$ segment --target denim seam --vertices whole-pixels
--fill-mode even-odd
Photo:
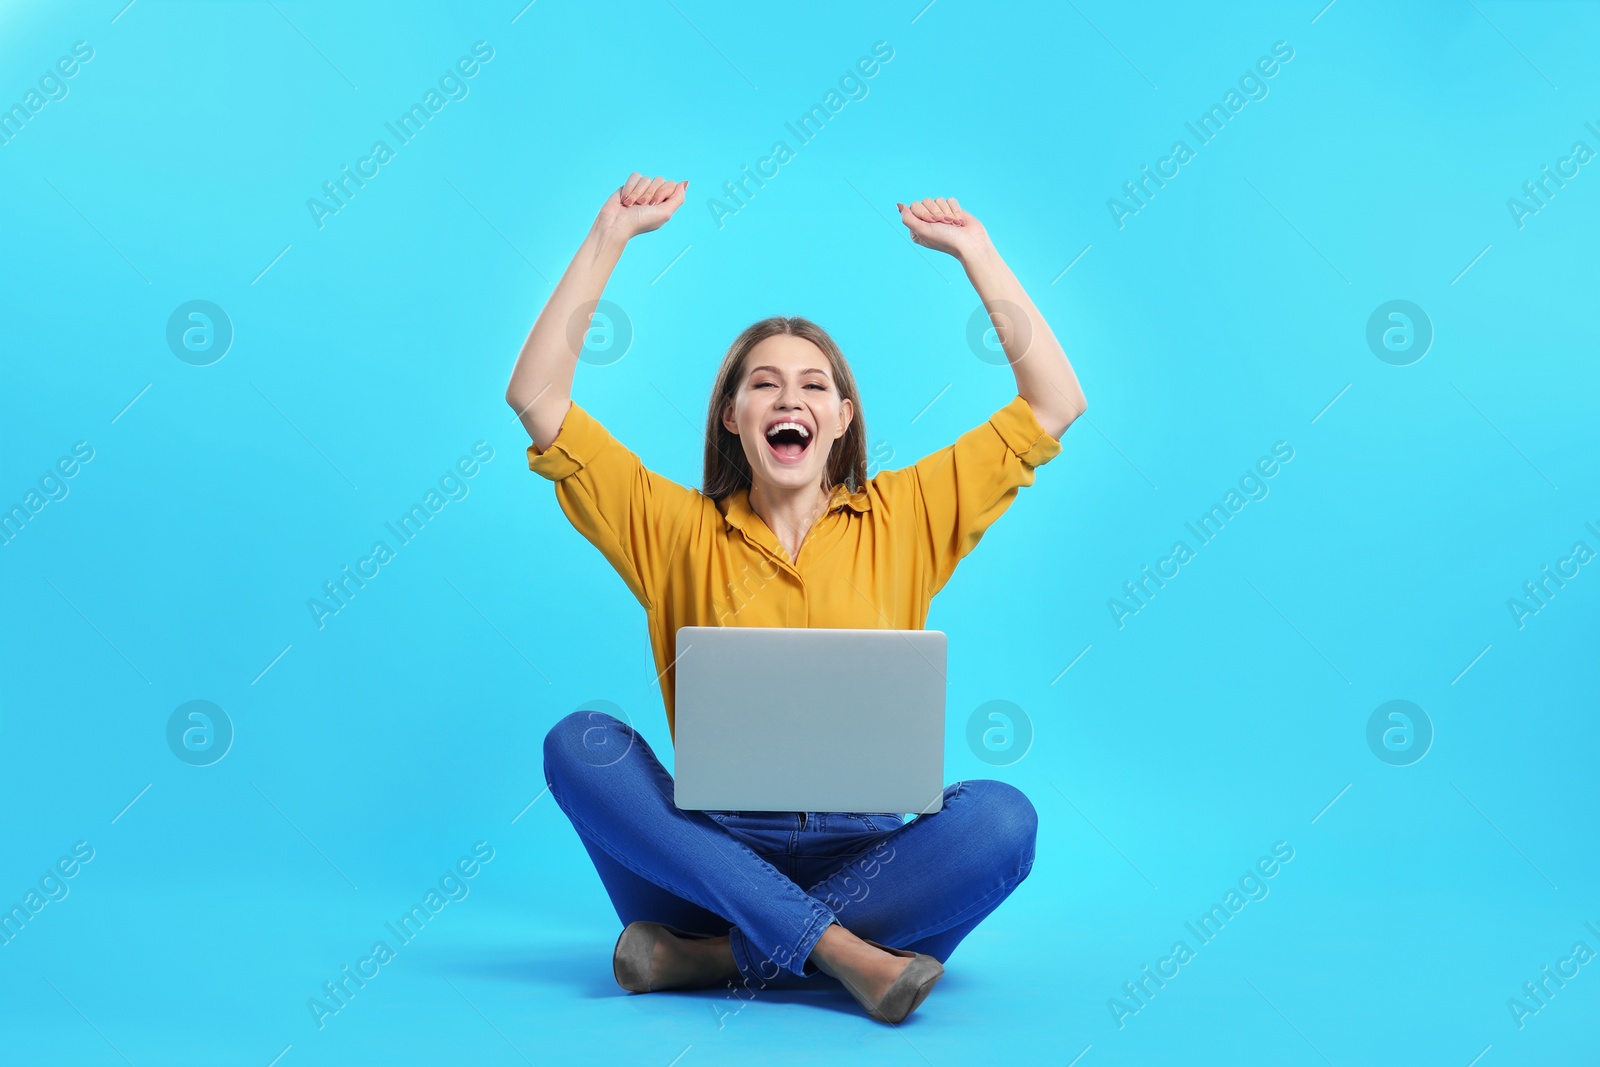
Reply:
[[[613,850],[597,835],[587,823],[567,809],[560,795],[552,785],[551,793],[568,818],[576,825],[581,825],[586,832],[586,836],[616,861],[637,875],[708,911],[718,913],[715,908],[704,903],[675,885],[665,885],[655,877],[639,869],[624,856]],[[796,944],[803,944],[824,917],[829,924],[835,921],[834,913],[824,904],[808,894],[795,883],[774,870],[774,882],[781,891],[785,883],[811,906],[811,918]],[[769,863],[743,842],[729,834],[730,838],[751,857],[770,868]],[[804,977],[803,962],[800,969],[793,972]],[[747,943],[749,936],[740,928]]]
[[[911,944],[924,938],[947,930],[963,921],[968,914],[981,910],[999,894],[1002,901],[1026,878],[1033,865],[1031,861],[1026,864],[1020,864],[1016,873],[1003,879],[997,887],[984,894],[976,903],[967,905],[950,918],[929,923],[915,934],[904,938],[904,944]],[[949,803],[955,801],[965,788],[966,782],[957,782],[955,790],[948,799]],[[892,841],[893,831],[884,840]],[[915,823],[905,823],[906,828]]]
[[[594,831],[590,825],[567,809],[559,793],[552,787],[551,792],[566,815],[573,823],[582,827],[589,839],[601,847],[608,855],[638,876],[708,910],[713,910],[685,893],[675,885],[663,885],[661,881],[635,866],[627,857],[613,850]],[[730,833],[730,838],[751,857],[770,867],[766,860]],[[774,880],[780,889],[786,881],[802,896],[808,895],[794,883],[775,870]]]
[[[980,897],[976,903],[971,904],[957,912],[950,918],[930,924],[905,938],[905,943],[910,944],[932,935],[943,932],[963,922],[969,914],[982,910],[993,899],[998,895],[1002,901],[1008,897],[1023,880],[1024,876],[1003,879],[999,886]]]
[[[786,970],[801,977],[809,977],[805,970],[806,963],[816,942],[828,926],[837,921],[836,917],[825,905],[821,905],[826,915],[815,915],[796,941],[796,951],[791,954],[791,960],[799,966],[786,966],[778,964],[781,970]],[[730,947],[735,957],[735,962],[748,987],[752,980],[763,984],[777,979],[777,975],[768,976],[762,975],[760,967],[754,960],[759,951],[752,944],[748,933],[738,927],[734,927],[730,934]],[[759,953],[759,959],[777,964],[765,953]],[[737,931],[738,938],[731,937],[732,931]],[[805,947],[804,955],[798,950]]]

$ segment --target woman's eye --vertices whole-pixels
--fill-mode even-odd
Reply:
[[[827,387],[819,383],[810,383],[807,388],[816,388],[821,390],[826,391]]]

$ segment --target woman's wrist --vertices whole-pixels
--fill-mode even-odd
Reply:
[[[985,283],[995,282],[1003,278],[1007,268],[1002,258],[991,242],[963,253],[959,260],[971,283],[981,291]]]
[[[615,219],[602,217],[596,219],[584,242],[585,246],[595,259],[608,262],[614,265],[620,258],[629,240],[633,235]]]

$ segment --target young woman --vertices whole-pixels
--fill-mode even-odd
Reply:
[[[974,216],[943,197],[896,207],[914,242],[957,258],[998,327],[1019,394],[982,424],[914,465],[867,478],[865,422],[851,369],[829,334],[803,318],[770,318],[750,326],[734,341],[717,374],[707,415],[703,492],[654,473],[570,397],[575,367],[591,314],[629,238],[661,227],[684,202],[688,183],[634,175],[611,194],[524,343],[505,395],[531,436],[529,468],[553,482],[559,504],[574,526],[604,554],[645,609],[668,722],[672,729],[675,631],[684,625],[755,625],[917,629],[924,627],[930,600],[1042,464],[1060,452],[1059,438],[1086,406],[1061,346]],[[926,997],[955,946],[1028,875],[1034,860],[1036,813],[1022,792],[999,781],[967,780],[946,787],[941,812],[911,819],[863,813],[683,811],[674,805],[672,780],[641,735],[610,714],[579,710],[555,723],[544,742],[545,774],[552,795],[574,825],[624,926],[612,958],[618,984],[635,992],[728,985],[762,988],[783,974],[836,977],[875,1019],[898,1023]],[[822,702],[856,665],[797,665],[793,678],[744,678],[754,705],[767,685],[804,685]]]

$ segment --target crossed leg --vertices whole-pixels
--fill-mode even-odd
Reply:
[[[1036,814],[1024,794],[998,781],[967,780],[945,788],[943,809],[881,834],[864,850],[847,855],[810,857],[804,879],[818,879],[804,889],[706,814],[678,810],[672,800],[672,780],[642,737],[614,717],[595,712],[577,712],[558,722],[545,741],[546,777],[554,797],[572,821],[624,925],[642,918],[713,938],[727,934],[735,965],[747,984],[768,983],[782,971],[808,976],[817,969],[806,960],[834,921],[858,936],[946,960],[964,937],[1026,878],[1033,864]]]

